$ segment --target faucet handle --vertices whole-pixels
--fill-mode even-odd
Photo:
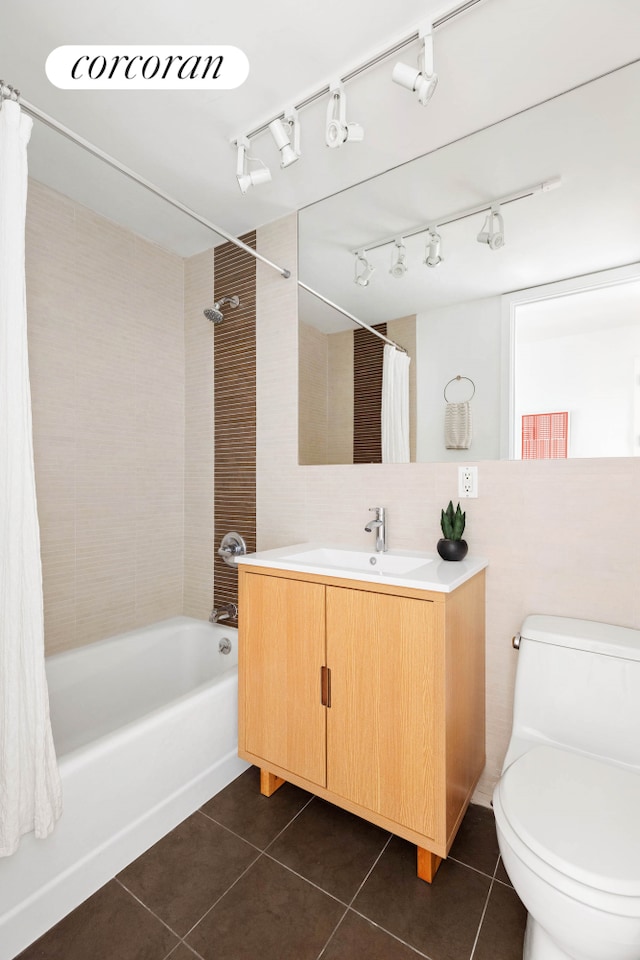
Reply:
[[[384,514],[385,510],[385,508],[380,506],[375,507],[369,508],[369,512],[375,512],[376,516],[376,519],[380,519]]]

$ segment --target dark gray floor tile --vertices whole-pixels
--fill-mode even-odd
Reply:
[[[49,931],[34,944],[20,954],[20,960],[118,960],[163,960],[178,941],[177,937],[153,916],[115,881],[110,881]]]
[[[304,806],[312,795],[288,783],[279,788],[271,797],[267,798],[260,794],[259,783],[259,769],[252,767],[235,780],[202,807],[202,811],[263,850]]]
[[[318,798],[314,799],[267,849],[268,854],[291,868],[336,897],[349,904],[388,839],[388,833],[358,817]]]
[[[527,913],[513,889],[496,882],[492,888],[486,913],[484,917],[473,960],[521,960]]]
[[[502,858],[500,858],[495,876],[497,880],[512,886],[511,881],[505,868]]]
[[[353,904],[353,908],[434,960],[461,960],[470,956],[490,886],[489,878],[455,861],[447,860],[442,863],[432,885],[416,878],[416,847],[394,836]]]
[[[466,813],[450,851],[449,856],[492,876],[496,867],[499,854],[494,815],[492,810],[479,805],[471,804]]]
[[[326,949],[322,954],[320,960],[354,960],[354,958],[366,958],[366,960],[418,960],[421,956],[410,947],[400,942],[385,931],[349,910]]]
[[[165,960],[198,960],[198,955],[182,941],[169,955]]]
[[[182,936],[192,927],[259,854],[256,849],[197,811],[154,845],[118,875],[118,880],[175,931]]]
[[[302,960],[315,960],[344,912],[344,906],[268,857],[262,856],[203,919],[185,939],[207,960]]]

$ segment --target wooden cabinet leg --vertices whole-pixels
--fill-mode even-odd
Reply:
[[[260,792],[264,797],[269,797],[280,787],[286,782],[283,778],[279,777],[265,769],[260,768]]]
[[[427,850],[418,846],[417,848],[417,877],[429,883],[432,882],[440,864],[442,862],[442,858]]]

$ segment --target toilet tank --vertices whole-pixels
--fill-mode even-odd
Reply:
[[[521,629],[516,678],[512,735],[504,764],[504,769],[526,750],[541,743],[552,744],[640,769],[640,630],[576,619],[537,615],[527,617]]]

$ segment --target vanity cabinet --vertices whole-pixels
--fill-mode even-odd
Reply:
[[[284,781],[290,781],[415,843],[419,849],[419,874],[430,881],[441,858],[446,856],[484,765],[484,570],[448,594],[253,566],[239,567],[239,756],[261,767],[261,790],[268,795]]]

